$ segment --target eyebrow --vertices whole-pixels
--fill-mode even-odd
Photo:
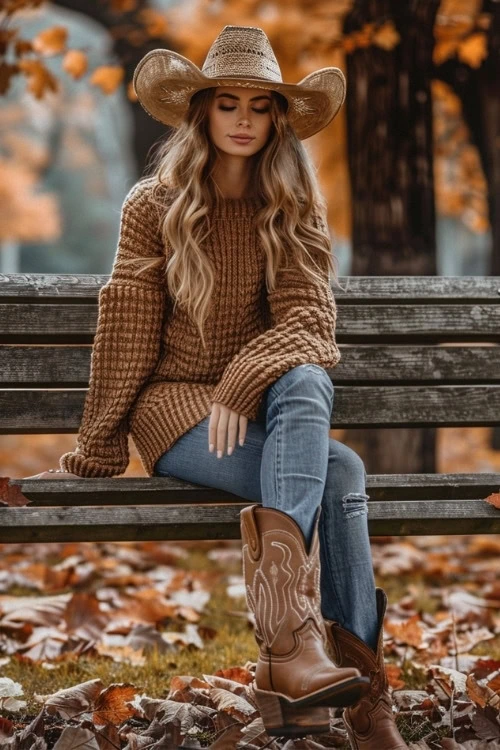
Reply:
[[[239,100],[241,98],[240,97],[233,94],[226,93],[226,94],[222,93],[217,95],[216,94],[216,98],[227,97],[225,98],[230,98],[235,100]],[[263,95],[259,95],[251,98],[250,101],[254,101],[264,99],[270,101],[272,97]]]

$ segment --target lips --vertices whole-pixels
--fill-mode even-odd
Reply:
[[[232,140],[236,141],[236,142],[244,144],[248,143],[254,139],[250,137],[230,136]]]

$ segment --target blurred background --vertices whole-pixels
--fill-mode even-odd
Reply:
[[[347,100],[339,116],[320,133],[304,142],[317,166],[321,187],[328,201],[333,250],[339,275],[500,275],[499,231],[500,215],[500,2],[493,0],[117,0],[46,2],[38,0],[4,0],[0,30],[0,273],[74,273],[109,274],[115,253],[122,201],[134,182],[148,171],[148,160],[158,143],[169,136],[169,129],[148,116],[135,99],[131,83],[134,67],[147,51],[160,47],[175,50],[201,67],[210,46],[225,24],[260,26],[267,33],[280,64],[284,81],[297,82],[313,70],[334,64],[347,76]],[[430,430],[331,431],[335,435],[360,451],[369,472],[500,471],[500,437],[492,428]],[[58,465],[59,455],[75,446],[73,435],[0,436],[1,475],[20,478]],[[144,474],[133,445],[127,476]]]

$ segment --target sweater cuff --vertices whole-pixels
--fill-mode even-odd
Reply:
[[[60,468],[81,477],[112,477],[124,473],[128,464],[123,465],[123,462],[119,464],[101,463],[95,458],[87,458],[82,454],[75,452],[68,452],[60,457],[59,462]]]
[[[216,387],[213,392],[212,397],[213,402],[218,402],[244,416],[252,421],[256,421],[260,408],[265,388],[261,389],[254,389],[242,397],[233,384],[229,383],[229,379],[223,379]]]

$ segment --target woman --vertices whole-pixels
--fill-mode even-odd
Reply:
[[[57,476],[97,477],[123,474],[129,461],[127,436],[130,431],[149,476],[169,476],[226,490],[254,502],[240,513],[247,603],[254,613],[259,650],[254,691],[268,733],[288,736],[329,731],[329,706],[347,706],[344,715],[353,749],[396,750],[407,747],[395,727],[384,668],[382,638],[386,595],[375,587],[368,535],[364,464],[354,451],[329,436],[334,387],[325,368],[333,368],[341,358],[335,342],[335,305],[329,280],[333,265],[324,201],[317,184],[314,168],[301,141],[322,129],[335,117],[345,97],[345,78],[338,68],[323,68],[296,85],[283,83],[279,66],[266,35],[260,28],[226,26],[212,45],[201,71],[187,59],[168,50],[153,50],[140,61],[133,78],[138,100],[152,116],[176,129],[160,150],[153,175],[137,183],[124,200],[118,248],[110,280],[101,290],[89,385],[76,450],[62,455]],[[54,477],[53,469],[38,476]]]

